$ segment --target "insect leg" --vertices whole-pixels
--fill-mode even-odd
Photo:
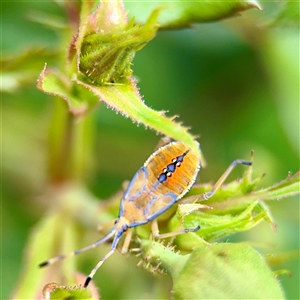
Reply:
[[[226,170],[215,184],[211,190],[211,191],[208,192],[203,194],[203,199],[206,200],[213,196],[214,194],[220,187],[223,183],[234,168],[236,165],[240,164],[250,166],[252,165],[252,162],[239,159],[235,160],[234,160]]]
[[[129,228],[126,233],[125,239],[122,247],[121,252],[122,254],[127,253],[131,239],[132,238],[133,228]]]
[[[176,236],[182,234],[191,232],[195,232],[199,230],[200,229],[200,225],[194,228],[188,228],[182,229],[172,232],[161,234],[159,232],[157,220],[156,219],[152,221],[151,228],[153,237],[163,239],[161,238],[166,238]]]
[[[90,245],[86,247],[82,248],[78,250],[73,251],[67,254],[57,256],[41,263],[40,262],[39,267],[42,267],[50,265],[60,260],[64,259],[68,257],[73,256],[91,249],[95,248],[99,245],[110,239],[110,238],[114,236],[115,232],[115,230],[112,230],[109,234],[104,237],[93,244]]]

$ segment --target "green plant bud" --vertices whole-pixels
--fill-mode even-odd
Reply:
[[[146,267],[150,267],[152,272],[162,273],[166,273],[171,276],[174,280],[180,273],[184,267],[190,255],[182,255],[178,252],[174,251],[174,246],[166,246],[160,242],[148,240],[140,240],[141,251],[142,257]]]
[[[156,21],[160,9],[155,10],[150,16],[145,25],[135,24],[133,18],[128,24],[124,24],[123,27],[111,25],[110,27],[101,24],[101,18],[103,18],[103,22],[109,20],[107,16],[104,17],[100,7],[96,15],[97,21],[97,30],[86,35],[84,37],[81,44],[80,53],[80,59],[79,68],[82,73],[86,75],[93,84],[100,85],[114,83],[122,83],[122,79],[125,79],[132,74],[131,65],[136,52],[145,46],[155,35],[158,27]],[[107,11],[113,15],[114,11]],[[125,12],[119,11],[120,15]]]
[[[100,299],[98,294],[93,296],[90,290],[79,286],[69,287],[71,286],[61,286],[55,283],[50,283],[45,286],[43,290],[43,299],[47,300],[51,300],[55,299],[58,300],[63,300],[74,299],[72,300],[81,299],[85,299],[87,300]]]

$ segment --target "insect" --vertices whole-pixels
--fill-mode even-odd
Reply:
[[[122,252],[126,252],[130,243],[132,228],[142,225],[154,220],[185,195],[194,183],[200,169],[200,152],[199,145],[196,141],[196,150],[192,149],[183,142],[174,141],[158,149],[149,157],[141,168],[137,171],[126,190],[121,200],[120,208],[118,217],[112,230],[104,237],[93,244],[65,255],[60,255],[44,262],[38,266],[43,267],[70,256],[75,255],[88,250],[94,248],[112,238],[113,239],[110,251],[101,259],[88,276],[84,284],[86,288],[98,269],[115,251],[119,241],[123,234],[126,233],[126,237],[123,245]],[[237,164],[251,165],[253,163],[242,160],[235,160],[228,168],[213,187],[211,191],[203,195],[203,199],[209,199],[222,184],[228,175]],[[185,229],[178,233],[193,232],[200,229],[200,225],[195,228]],[[160,237],[157,227],[152,227],[154,237]]]

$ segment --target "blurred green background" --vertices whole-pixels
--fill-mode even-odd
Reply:
[[[269,186],[285,178],[289,172],[294,173],[299,170],[299,27],[283,21],[272,27],[268,26],[282,10],[281,4],[261,2],[264,11],[253,10],[245,12],[243,16],[216,23],[194,25],[191,29],[172,31],[161,31],[142,51],[138,52],[134,61],[134,75],[138,78],[140,91],[147,105],[157,110],[169,110],[168,115],[180,115],[179,119],[187,126],[192,126],[191,132],[200,136],[199,141],[208,165],[199,175],[198,182],[216,181],[228,165],[236,158],[249,159],[250,150],[255,150],[254,177],[267,173],[259,187]],[[49,66],[56,63],[50,54],[47,60],[37,59],[34,66],[30,65],[15,71],[17,76],[21,75],[26,84],[21,88],[3,92],[2,100],[2,233],[2,299],[8,299],[18,279],[22,266],[23,249],[26,244],[29,232],[40,219],[47,208],[51,207],[51,203],[45,204],[42,199],[47,187],[47,156],[49,128],[55,103],[53,98],[42,93],[36,89],[35,82],[46,61]],[[92,172],[86,175],[86,182],[91,192],[99,199],[106,199],[119,189],[124,180],[129,180],[154,149],[159,137],[155,132],[133,123],[101,105],[93,114],[96,119],[96,139],[92,150]],[[64,18],[61,8],[52,2],[33,1],[29,2],[1,2],[2,38],[2,52],[4,57],[18,54],[30,49],[37,49],[43,46],[51,52],[59,49],[59,39],[56,33],[45,26],[28,20],[38,11]],[[299,196],[269,204],[278,226],[276,234],[264,223],[253,230],[229,238],[228,241],[247,240],[263,245],[262,253],[281,253],[299,249]],[[151,298],[151,292],[158,277],[154,277],[140,269],[134,270],[134,259],[120,256],[105,264],[101,277],[117,268],[116,282],[108,282],[99,277],[102,294],[108,298],[117,297],[117,292],[113,287],[116,283],[123,282],[126,290],[132,288],[138,277],[142,284],[134,291],[123,291],[123,295],[134,298]],[[288,299],[299,299],[299,258],[272,267],[276,269],[286,268],[292,271],[292,277],[279,277]],[[239,177],[243,171],[238,167],[229,178],[233,179]],[[91,257],[91,267],[99,258]]]

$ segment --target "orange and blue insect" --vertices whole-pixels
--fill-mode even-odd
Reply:
[[[98,246],[113,237],[111,249],[98,263],[91,271],[84,284],[86,288],[98,269],[104,262],[109,257],[114,253],[120,239],[125,232],[130,228],[145,224],[155,219],[162,214],[187,193],[195,181],[200,168],[200,149],[194,150],[182,142],[172,142],[156,150],[147,160],[143,166],[137,171],[124,194],[121,200],[119,215],[111,232],[104,237],[93,244],[81,249],[72,252],[66,255],[62,255],[55,257],[40,264],[41,267],[48,265],[72,255],[75,255]],[[209,192],[203,194],[203,199],[206,200],[214,195],[217,190],[223,183],[227,177],[236,165],[241,164],[250,166],[253,163],[238,159],[233,161]],[[198,230],[200,226],[193,229],[186,229],[181,232],[189,232]],[[199,144],[195,142],[198,147],[199,149]]]
[[[160,148],[150,156],[143,166],[137,171],[124,194],[121,203],[119,215],[116,225],[116,232],[120,232],[123,229],[145,224],[159,216],[186,194],[195,181],[200,168],[200,154],[193,151],[181,142],[173,142]]]
[[[192,149],[182,142],[172,142],[156,150],[147,160],[134,176],[124,194],[121,201],[118,219],[116,221],[114,227],[108,235],[89,246],[72,252],[66,255],[61,255],[53,258],[40,264],[41,267],[51,264],[68,256],[75,255],[87,250],[94,248],[113,237],[111,249],[99,262],[94,268],[85,281],[84,287],[87,287],[96,272],[106,259],[113,254],[122,235],[130,228],[145,224],[153,220],[163,213],[186,194],[194,183],[200,168],[200,150],[195,147],[198,151]]]

